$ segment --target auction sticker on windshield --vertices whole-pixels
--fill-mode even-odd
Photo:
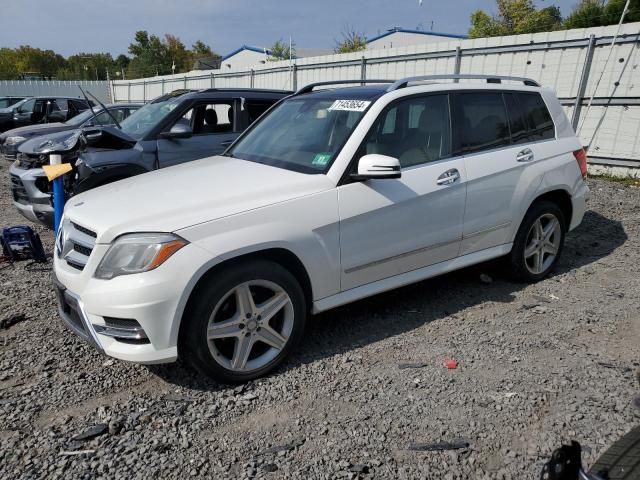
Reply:
[[[328,163],[331,158],[331,153],[317,153],[312,161],[312,165],[317,166],[324,166]]]
[[[337,100],[327,109],[330,111],[350,111],[363,112],[370,105],[371,101],[357,100]]]

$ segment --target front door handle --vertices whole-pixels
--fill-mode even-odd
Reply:
[[[528,148],[526,148],[518,153],[515,159],[519,162],[529,162],[533,160],[534,159],[534,155],[532,150]]]
[[[448,185],[452,184],[456,182],[460,179],[460,174],[458,170],[454,168],[446,171],[439,176],[437,180],[437,185]]]

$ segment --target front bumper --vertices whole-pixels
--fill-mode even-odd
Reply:
[[[55,253],[54,258],[54,281],[58,295],[62,320],[76,334],[109,356],[122,360],[146,364],[174,362],[178,356],[178,332],[184,306],[195,281],[195,273],[212,258],[207,252],[192,244],[181,249],[159,268],[145,273],[121,276],[110,280],[94,279],[93,274],[109,246],[96,243],[87,263],[81,271],[70,266]],[[114,319],[121,323],[135,323],[143,340],[134,342],[118,336],[111,326]]]
[[[54,211],[50,193],[42,191],[38,185],[48,185],[44,171],[40,168],[25,169],[18,166],[14,163],[10,168],[11,184],[14,205],[24,217],[35,223],[40,223],[50,228],[53,228]]]

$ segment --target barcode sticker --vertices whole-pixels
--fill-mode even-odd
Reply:
[[[359,100],[336,100],[331,106],[328,110],[331,111],[352,111],[361,112],[365,110],[370,105],[371,101]]]

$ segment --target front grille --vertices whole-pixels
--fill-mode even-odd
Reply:
[[[91,230],[81,226],[71,221],[65,220],[60,230],[56,245],[56,250],[58,257],[63,258],[70,267],[82,271],[87,263],[94,247],[97,234]]]
[[[96,233],[92,231],[73,222],[71,222],[74,228],[79,231],[85,234],[94,238],[96,239],[97,235]]]
[[[11,174],[11,188],[14,201],[24,204],[29,204],[29,197],[20,178],[16,175]]]

